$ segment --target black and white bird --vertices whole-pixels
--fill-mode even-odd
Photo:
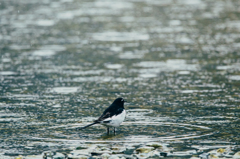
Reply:
[[[124,121],[126,114],[126,112],[124,108],[124,102],[127,102],[122,98],[116,98],[113,103],[106,109],[100,117],[91,124],[85,126],[81,128],[78,128],[78,130],[81,130],[93,125],[97,124],[101,124],[107,127],[107,134],[109,134],[109,127],[114,127],[114,135],[115,133],[115,128],[120,126],[120,124]]]

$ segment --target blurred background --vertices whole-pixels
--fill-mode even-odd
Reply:
[[[191,150],[201,147],[208,149],[212,146],[219,147],[232,146],[235,152],[239,151],[240,94],[240,1],[234,0],[99,0],[0,0],[0,151],[2,155],[25,155],[40,154],[44,151],[57,151],[66,150],[71,146],[77,146],[81,143],[99,141],[112,143],[116,141],[137,143],[143,141],[161,141],[167,144],[175,151]],[[105,128],[101,126],[95,126],[80,132],[74,129],[89,123],[98,117],[112,102],[116,97],[122,97],[128,101],[126,108],[128,112],[125,122],[117,131],[119,135],[107,137]]]

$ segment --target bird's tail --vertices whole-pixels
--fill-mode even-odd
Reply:
[[[91,126],[97,124],[97,122],[93,122],[95,123],[92,123],[83,127],[79,128],[77,128],[77,130],[81,130]]]

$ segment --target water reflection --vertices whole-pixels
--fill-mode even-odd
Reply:
[[[122,42],[120,41],[124,42],[127,41],[144,40],[149,40],[149,35],[147,34],[143,34],[135,32],[106,32],[102,33],[96,33],[92,36],[94,40],[101,41],[117,41]]]

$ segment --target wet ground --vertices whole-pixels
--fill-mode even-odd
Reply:
[[[230,146],[233,152],[239,151],[240,133],[240,50],[240,1],[234,0],[119,0],[112,1],[108,0],[82,1],[76,0],[13,0],[9,1],[0,1],[0,124],[0,153],[5,156],[34,155],[41,154],[45,151],[60,152],[68,152],[75,147],[88,143],[93,144],[100,143],[109,145],[120,144],[140,144],[150,142],[161,142],[171,148],[171,152],[183,152],[174,156],[186,158],[190,155],[184,155],[184,151],[199,150],[208,151],[212,149]],[[125,122],[117,130],[117,135],[106,136],[106,128],[97,125],[78,132],[76,128],[86,125],[97,118],[102,112],[116,97],[122,97],[129,101],[126,105],[127,115]]]

